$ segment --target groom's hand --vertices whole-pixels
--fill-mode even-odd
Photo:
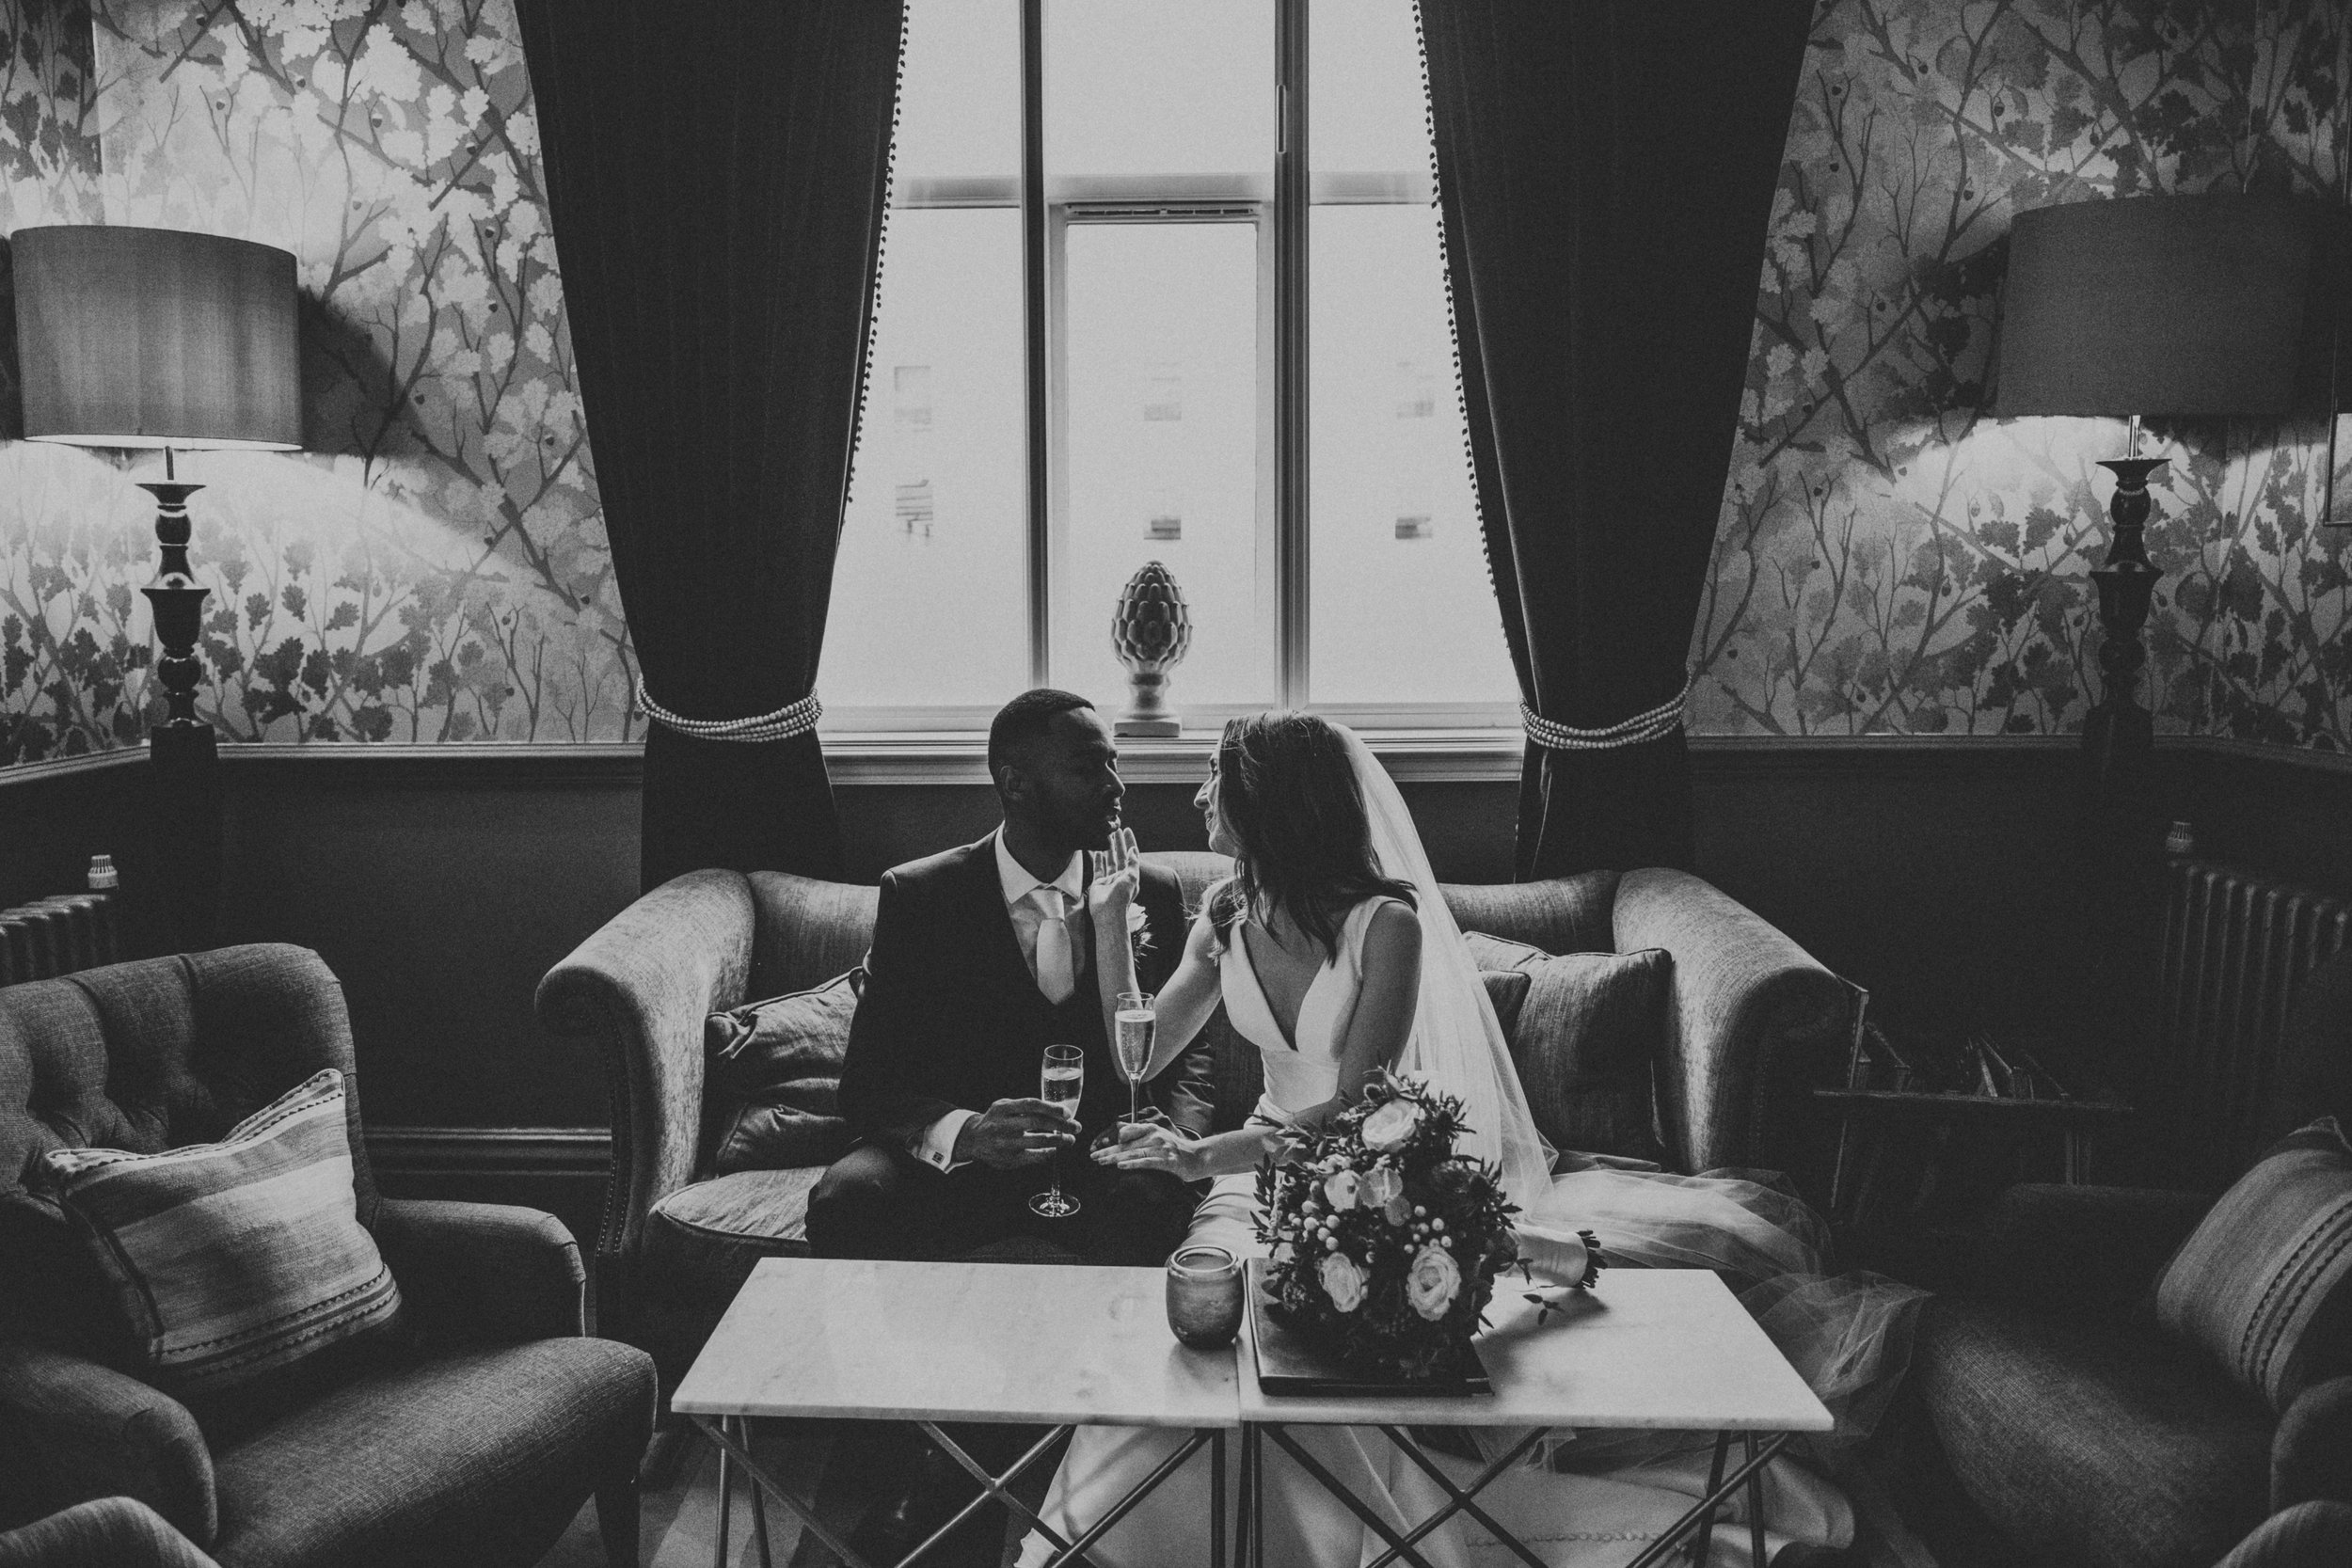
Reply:
[[[1058,1106],[1039,1098],[999,1099],[982,1112],[967,1119],[958,1134],[952,1159],[957,1163],[975,1161],[994,1169],[1010,1169],[1042,1163],[1073,1143],[1079,1122]]]

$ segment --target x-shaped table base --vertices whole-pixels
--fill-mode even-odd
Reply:
[[[1053,1428],[1000,1475],[993,1475],[932,1421],[922,1421],[919,1427],[950,1457],[979,1482],[982,1490],[891,1568],[910,1568],[991,1499],[1003,1503],[1046,1538],[1057,1550],[1042,1568],[1097,1568],[1086,1552],[1205,1446],[1211,1454],[1211,1568],[1225,1568],[1225,1431],[1217,1428],[1200,1428],[1073,1542],[1065,1540],[1039,1513],[1009,1490],[1010,1483],[1057,1449],[1076,1430],[1072,1424]],[[721,1453],[723,1471],[716,1561],[723,1565],[726,1557],[727,1497],[723,1467],[731,1458],[750,1477],[762,1568],[771,1568],[762,1493],[783,1502],[846,1568],[875,1568],[818,1519],[812,1502],[803,1502],[760,1466],[750,1454],[748,1425],[742,1418],[696,1417],[691,1418]]]
[[[1469,1514],[1532,1568],[1547,1568],[1544,1560],[1477,1504],[1475,1496],[1520,1461],[1549,1431],[1536,1427],[1464,1487],[1454,1482],[1403,1426],[1384,1425],[1379,1430],[1448,1496],[1447,1503],[1402,1535],[1278,1423],[1249,1423],[1242,1431],[1242,1489],[1235,1557],[1239,1568],[1263,1568],[1262,1437],[1269,1437],[1323,1487],[1389,1544],[1366,1568],[1390,1568],[1401,1559],[1412,1568],[1432,1568],[1416,1545],[1457,1513]],[[1732,1433],[1726,1430],[1716,1434],[1707,1495],[1626,1567],[1653,1568],[1686,1539],[1695,1539],[1694,1561],[1706,1561],[1717,1509],[1746,1486],[1754,1568],[1766,1568],[1762,1488],[1762,1468],[1787,1445],[1787,1435],[1775,1435],[1760,1446],[1756,1433],[1743,1433],[1743,1462],[1729,1477],[1724,1475]]]

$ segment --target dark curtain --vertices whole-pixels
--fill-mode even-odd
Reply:
[[[855,429],[889,165],[901,20],[898,0],[677,0],[651,8],[620,0],[520,0],[519,11],[590,441],[629,633],[652,701],[688,721],[724,721],[768,714],[810,694],[818,662]],[[647,888],[694,867],[779,868],[829,879],[843,875],[838,819],[816,735],[752,744],[694,738],[652,722],[645,748],[642,877]]]
[[[1547,721],[1602,730],[1671,701],[1680,689],[1736,430],[1769,215],[1810,21],[1809,0],[1422,0],[1444,227],[1475,474],[1490,565],[1524,702]],[[1518,828],[1517,870],[1521,879],[1601,868],[1691,863],[1691,774],[1679,727],[1662,738],[1613,750],[1527,749]]]

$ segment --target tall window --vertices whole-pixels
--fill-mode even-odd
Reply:
[[[1195,636],[1170,693],[1192,725],[1271,705],[1309,705],[1362,725],[1470,727],[1516,723],[1516,693],[1477,533],[1451,342],[1412,0],[1311,0],[1308,55],[1307,511],[1286,522],[1276,499],[1277,412],[1295,389],[1276,384],[1274,179],[1279,129],[1275,0],[1190,0],[1179,7],[1110,0],[1044,0],[1040,102],[1044,169],[1043,312],[1032,325],[1024,309],[1021,0],[911,0],[893,197],[871,365],[819,684],[834,729],[970,729],[1039,673],[1115,712],[1127,688],[1108,635],[1119,590],[1147,560],[1166,563],[1190,602]],[[1029,333],[1041,334],[1046,372],[1044,506],[1030,506],[1025,411]]]

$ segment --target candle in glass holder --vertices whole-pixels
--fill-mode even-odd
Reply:
[[[1180,1341],[1195,1349],[1213,1349],[1232,1341],[1238,1330],[1243,1307],[1244,1272],[1241,1259],[1226,1247],[1203,1244],[1184,1247],[1171,1256],[1167,1267],[1167,1309],[1170,1328]]]

